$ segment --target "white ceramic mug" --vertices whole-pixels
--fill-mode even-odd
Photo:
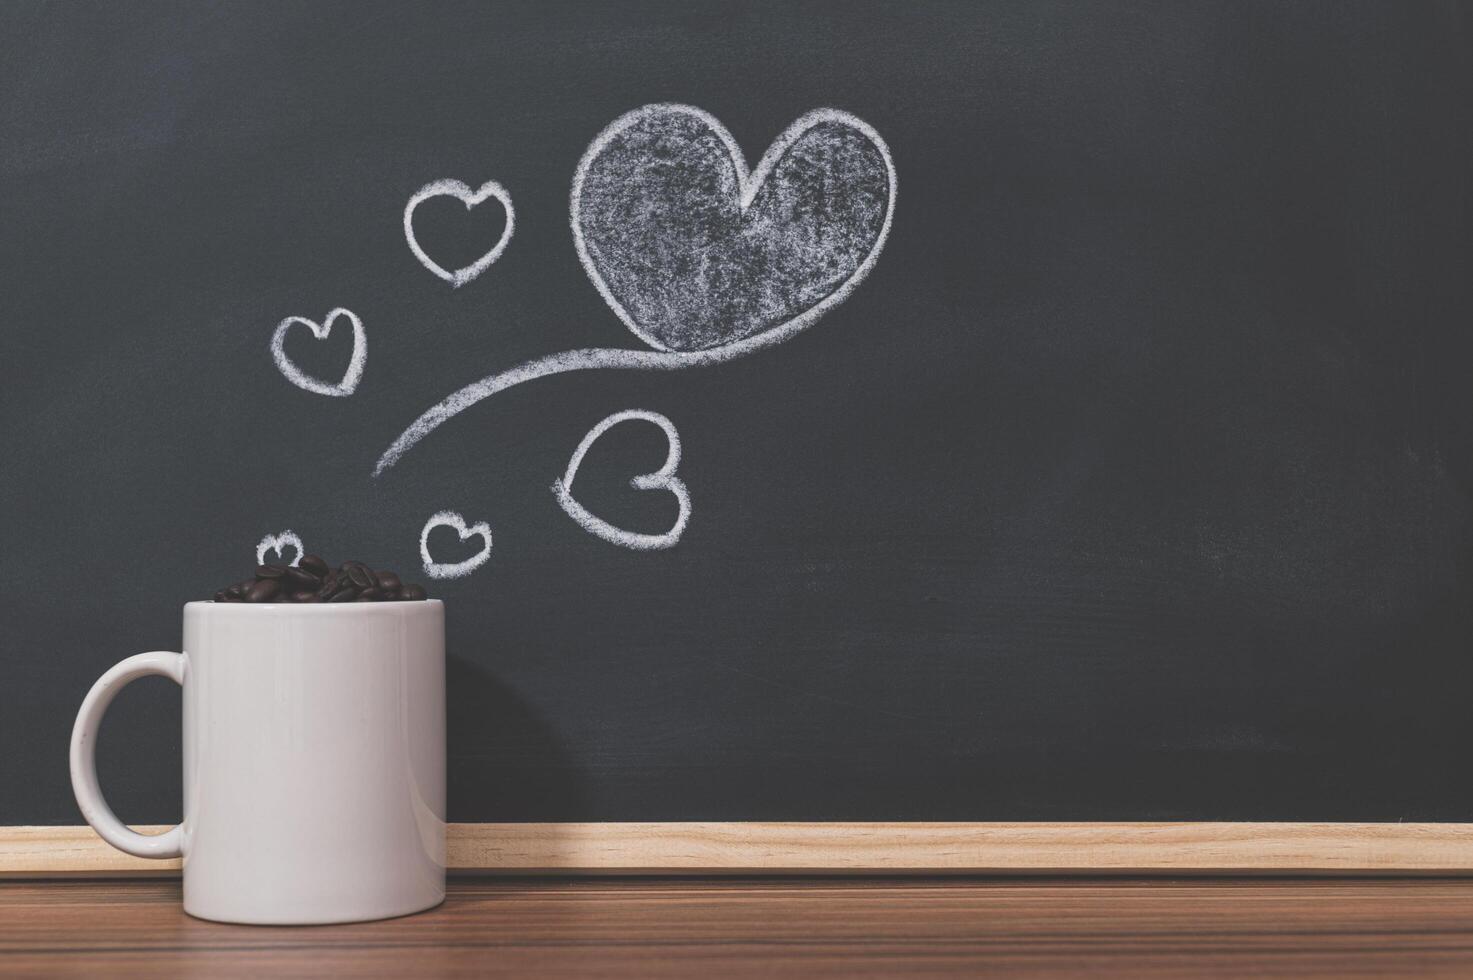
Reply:
[[[151,652],[125,659],[104,674],[85,697],[73,730],[70,761],[74,792],[85,819],[112,846],[141,857],[183,858],[184,911],[205,919],[260,924],[301,924],[368,920],[412,913],[441,903],[445,885],[445,673],[443,604],[438,600],[328,604],[262,604],[190,602],[184,608],[183,653]],[[183,822],[159,837],[130,831],[109,809],[98,786],[94,755],[97,730],[108,704],[128,681],[154,674],[170,677],[183,686]]]

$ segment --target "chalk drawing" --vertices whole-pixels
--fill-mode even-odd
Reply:
[[[420,550],[424,571],[430,577],[436,579],[448,579],[464,577],[486,562],[490,555],[492,544],[492,534],[488,523],[480,522],[467,526],[463,517],[454,511],[445,510],[433,514],[424,526],[420,539]],[[475,556],[457,563],[440,563],[433,560],[429,551],[429,535],[434,528],[442,526],[453,528],[458,534],[461,541],[465,541],[472,537],[479,536],[484,539],[484,547]]]
[[[292,316],[281,321],[273,333],[270,345],[271,353],[279,370],[293,384],[305,390],[323,395],[344,397],[353,394],[362,376],[366,361],[366,336],[361,320],[352,312],[342,307],[332,310],[321,324],[304,317]],[[284,351],[285,335],[293,324],[307,325],[317,340],[327,339],[331,331],[333,323],[340,315],[349,319],[353,332],[353,348],[349,363],[342,380],[336,384],[325,383],[306,375],[290,359]]]
[[[577,166],[571,197],[571,221],[578,257],[602,297],[636,336],[656,350],[584,348],[538,358],[466,385],[420,415],[379,458],[373,474],[380,475],[426,435],[464,410],[501,391],[540,377],[587,369],[675,370],[723,363],[788,340],[846,298],[876,263],[892,223],[898,182],[887,145],[872,127],[846,112],[824,108],[805,114],[776,139],[750,174],[735,139],[714,117],[690,105],[656,104],[626,113],[597,136]]]
[[[677,430],[667,417],[655,412],[636,409],[622,411],[608,416],[587,433],[574,452],[563,477],[551,486],[560,506],[586,531],[610,543],[635,550],[655,550],[673,547],[683,534],[691,514],[691,504],[688,489],[682,480],[674,475],[680,462],[681,446]],[[590,447],[611,427],[625,420],[643,420],[659,426],[666,435],[668,448],[666,459],[660,468],[654,472],[633,477],[629,485],[640,490],[668,490],[676,497],[679,509],[677,519],[670,530],[662,534],[646,534],[621,529],[594,515],[573,497],[572,488],[577,471]]]
[[[515,213],[510,194],[496,180],[488,181],[475,191],[459,180],[441,179],[427,184],[411,197],[405,207],[403,219],[404,234],[412,252],[424,266],[437,276],[451,283],[453,288],[457,288],[474,279],[501,256],[513,235],[515,223]],[[462,201],[468,211],[491,196],[500,202],[505,212],[505,227],[497,243],[487,252],[470,265],[452,271],[444,268],[429,257],[420,246],[413,231],[412,218],[414,211],[423,201],[436,196],[450,196]]]
[[[285,554],[282,549],[288,545],[292,547],[295,552],[289,564],[295,568],[304,553],[303,543],[298,535],[289,529],[276,535],[268,534],[264,536],[258,544],[256,555],[256,561],[258,565],[267,564],[266,557],[269,552],[275,551],[278,562],[284,560]]]
[[[780,135],[750,174],[737,142],[714,116],[691,106],[657,103],[621,116],[595,139],[575,172],[570,219],[577,251],[586,272],[608,304],[634,334],[655,349],[688,352],[722,346],[772,329],[794,334],[846,297],[868,272],[887,237],[895,196],[894,169],[886,143],[869,125],[847,112],[822,108],[805,114]]]

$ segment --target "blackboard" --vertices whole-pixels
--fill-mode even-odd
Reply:
[[[293,530],[310,551],[400,569],[449,603],[451,820],[1473,820],[1461,763],[1473,739],[1473,287],[1473,48],[1467,7],[1442,3],[833,3],[7,4],[0,11],[0,461],[0,824],[77,824],[65,753],[74,711],[94,677],[124,655],[179,645],[181,604],[245,576],[262,536]],[[476,381],[567,350],[705,347],[713,330],[770,330],[773,310],[810,302],[790,265],[827,251],[723,258],[751,279],[695,318],[688,284],[629,316],[680,313],[642,340],[589,276],[571,223],[575,172],[605,128],[644,106],[693,106],[728,131],[749,168],[805,114],[826,109],[855,143],[791,156],[828,196],[787,200],[794,213],[839,201],[864,213],[823,227],[874,245],[886,199],[883,162],[851,117],[881,136],[894,169],[893,212],[867,277],[780,344],[681,369],[585,369],[532,379],[465,408],[375,477],[382,453],[430,406]],[[678,432],[690,516],[673,545],[634,550],[574,521],[554,490],[578,445],[604,418],[629,409],[659,414]],[[178,691],[162,680],[128,690],[100,738],[103,787],[125,820],[172,823],[180,813]],[[666,459],[665,431],[639,418],[613,425],[588,448],[571,497],[607,525],[659,537],[680,517],[670,489],[630,487]],[[294,385],[270,353],[277,325],[340,308],[362,320],[367,356],[350,395]],[[460,578],[426,579],[419,538],[441,510],[491,529],[487,560]],[[624,200],[584,230],[656,286],[679,281],[663,244],[617,242],[639,201]],[[282,347],[301,375],[340,388],[353,334],[346,317],[320,342],[296,322]],[[506,233],[506,209],[432,194],[412,214],[419,258],[404,234],[405,208],[425,186],[454,179],[472,195],[494,180],[513,204],[514,231],[493,263],[458,277]],[[442,564],[470,559],[477,545],[442,527],[428,541]],[[617,166],[602,173],[604,204],[634,186]]]

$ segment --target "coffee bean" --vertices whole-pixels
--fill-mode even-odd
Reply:
[[[364,566],[354,564],[347,569],[348,578],[357,586],[361,589],[367,589],[372,588],[376,585],[372,576]]]
[[[214,594],[214,601],[219,602],[226,601],[226,591],[222,589],[218,591]]]
[[[401,598],[406,601],[419,601],[426,599],[426,592],[424,588],[417,584],[409,584],[403,586],[400,592]]]
[[[253,603],[267,602],[276,596],[280,588],[277,580],[273,578],[264,578],[256,581],[245,594],[245,601]]]
[[[264,564],[258,566],[255,572],[256,579],[274,579],[282,577],[286,570],[287,566],[279,564]]]
[[[321,587],[321,578],[303,569],[288,567],[282,577],[284,583],[288,585],[293,591],[309,590],[314,591]]]
[[[326,576],[329,570],[329,566],[325,560],[314,554],[309,554],[302,557],[298,562],[297,567],[321,578]]]
[[[351,589],[344,589],[331,596],[331,597],[325,601],[333,603],[353,601],[356,597],[355,591]]]
[[[391,592],[399,590],[402,586],[402,582],[398,575],[391,571],[381,571],[376,573],[375,578],[380,589]]]
[[[292,594],[291,598],[294,602],[307,603],[314,603],[320,601],[315,591],[300,591]]]

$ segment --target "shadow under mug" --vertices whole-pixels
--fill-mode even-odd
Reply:
[[[445,892],[445,667],[443,602],[426,601],[327,604],[262,604],[191,602],[184,606],[183,652],[147,652],[119,662],[95,683],[83,702],[72,733],[70,760],[73,790],[85,819],[108,843],[130,854],[151,858],[183,858],[184,911],[210,920],[260,924],[299,924],[358,921],[408,914],[440,904]],[[107,705],[128,682],[147,675],[169,676],[183,687],[183,823],[160,835],[145,836],[128,829],[110,810],[101,794],[95,767],[95,739]]]

